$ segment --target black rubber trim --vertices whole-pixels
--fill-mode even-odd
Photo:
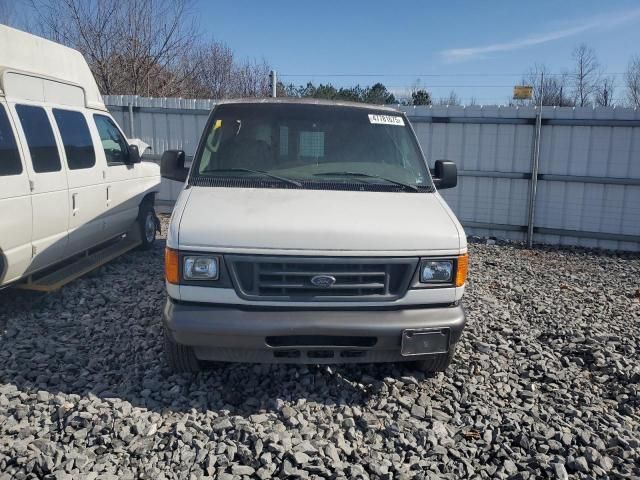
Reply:
[[[324,335],[281,335],[277,336],[268,336],[264,339],[267,345],[273,347],[371,347],[375,346],[377,342],[377,338],[372,336],[346,336]]]
[[[223,177],[211,177],[200,175],[191,175],[188,179],[189,186],[210,187],[243,188],[293,189],[336,191],[392,192],[413,193],[433,193],[435,190],[430,186],[421,186],[417,185],[417,190],[411,190],[395,184],[379,183],[346,182],[315,180],[312,181],[296,179],[300,185],[299,186],[274,179],[258,178],[233,177],[229,176]]]
[[[278,306],[258,305],[236,304],[205,302],[183,301],[175,299],[169,297],[170,302],[178,305],[200,307],[208,306],[218,308],[230,308],[245,311],[301,311],[318,310],[330,312],[333,311],[393,311],[422,309],[453,308],[459,306],[460,302],[429,304],[401,305],[352,306],[333,307],[326,304],[318,303],[311,306]]]

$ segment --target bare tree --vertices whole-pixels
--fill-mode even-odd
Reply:
[[[461,100],[454,90],[451,90],[448,96],[449,97],[443,97],[439,99],[438,98],[437,104],[443,106],[457,106],[461,105]]]
[[[528,73],[523,76],[522,85],[531,85],[533,88],[533,98],[528,102],[522,102],[517,104],[525,104],[551,106],[573,106],[574,102],[569,98],[567,90],[567,84],[568,74],[562,74],[559,75],[550,73],[545,65],[536,64]]]
[[[636,55],[630,60],[625,76],[627,91],[628,103],[633,107],[640,108],[640,55]]]
[[[596,86],[594,98],[596,106],[605,106],[603,107],[613,106],[614,102],[614,77],[604,77]]]
[[[106,94],[135,94],[161,96],[170,96],[180,93],[184,84],[192,77],[193,71],[184,68],[184,58],[192,53],[199,37],[194,18],[190,13],[191,0],[102,0],[97,2],[90,0],[30,0],[38,21],[39,33],[54,40],[77,49],[85,56],[95,76],[101,91]]]
[[[103,94],[128,94],[152,96],[169,96],[223,98],[242,96],[265,96],[269,94],[269,65],[265,60],[257,61],[248,59],[238,62],[229,46],[219,41],[202,42],[191,7],[193,0],[29,0],[38,21],[37,33],[77,49],[85,56]]]
[[[269,75],[271,68],[270,64],[264,59],[259,61],[248,59],[238,61],[230,47],[220,41],[213,41],[199,47],[189,59],[189,63],[194,65],[194,74],[188,88],[192,96],[220,99],[238,97],[262,97],[269,96],[271,92]],[[284,86],[279,84],[278,88],[280,95],[284,97]]]
[[[269,96],[270,88],[269,73],[271,69],[268,63],[263,59],[259,61],[247,59],[234,66],[230,88],[230,96],[237,97],[262,97]]]
[[[213,41],[210,43],[202,45],[194,52],[194,54],[190,60],[195,65],[192,92],[195,97],[208,97],[218,99],[226,98],[232,95],[232,80],[235,68],[233,51],[225,43],[217,41]]]
[[[573,75],[573,93],[576,106],[587,106],[591,104],[592,98],[597,89],[597,86],[601,72],[601,69],[594,50],[585,44],[582,44],[574,49],[572,56],[575,63]]]

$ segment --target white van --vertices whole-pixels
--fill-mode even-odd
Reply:
[[[52,289],[137,245],[149,246],[154,240],[158,224],[154,211],[154,194],[159,191],[160,174],[158,165],[141,161],[138,144],[131,145],[107,110],[87,64],[79,52],[41,38],[0,25],[0,288],[20,281],[23,286],[44,290]],[[108,250],[93,251],[98,245],[108,245]],[[65,271],[52,269],[58,265],[64,265]],[[123,237],[123,242],[108,242]]]
[[[303,363],[388,362],[414,361],[426,372],[442,371],[449,365],[466,320],[461,304],[467,273],[467,244],[464,230],[437,190],[456,186],[458,173],[453,162],[436,161],[432,175],[406,116],[391,108],[361,104],[292,99],[224,101],[212,111],[190,169],[186,170],[184,151],[166,151],[160,164],[164,177],[186,182],[172,214],[165,255],[167,301],[164,314],[165,346],[170,366],[177,370],[198,370],[201,361],[282,362]]]

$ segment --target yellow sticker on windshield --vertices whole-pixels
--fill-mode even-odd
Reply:
[[[214,130],[218,129],[222,127],[222,121],[221,119],[217,119],[214,125],[213,130]]]

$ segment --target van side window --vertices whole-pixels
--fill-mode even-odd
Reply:
[[[0,176],[18,175],[22,173],[22,165],[16,142],[4,107],[0,104]]]
[[[33,169],[37,173],[55,172],[61,170],[61,165],[56,142],[48,117],[44,109],[39,107],[24,105],[16,105],[16,110],[24,132],[30,152]]]
[[[108,165],[122,165],[128,161],[129,155],[128,144],[116,125],[109,117],[101,115],[94,115],[94,120],[100,136]]]
[[[83,114],[79,112],[57,109],[53,109],[53,114],[62,138],[66,155],[68,168],[72,170],[90,168],[95,165],[95,153],[89,129]]]

